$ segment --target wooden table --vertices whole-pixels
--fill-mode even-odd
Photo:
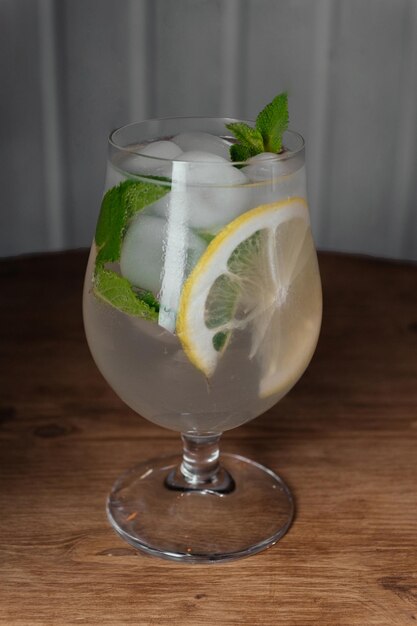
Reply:
[[[107,523],[103,505],[109,487],[120,472],[137,461],[157,455],[168,455],[179,451],[179,435],[146,422],[121,403],[99,374],[85,344],[81,315],[81,291],[87,255],[82,251],[1,261],[1,394],[0,415],[1,457],[0,514],[1,544],[0,625],[8,625],[213,625],[254,626],[259,625],[380,626],[417,624],[417,268],[411,265],[329,254],[319,256],[325,296],[325,312],[321,340],[310,368],[293,391],[267,414],[223,436],[223,450],[247,455],[281,473],[295,493],[298,514],[290,531],[276,546],[253,557],[224,565],[186,566],[145,556],[121,541]]]

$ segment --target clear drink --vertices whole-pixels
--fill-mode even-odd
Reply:
[[[97,247],[93,245],[88,266],[84,297],[84,314],[86,333],[91,351],[101,372],[116,392],[129,406],[149,420],[168,428],[183,432],[205,434],[233,428],[263,413],[285,395],[303,373],[314,351],[319,332],[321,319],[321,290],[316,256],[308,223],[298,253],[303,256],[303,283],[292,295],[291,286],[284,302],[272,301],[271,306],[280,307],[283,320],[280,326],[292,336],[277,338],[277,365],[286,380],[265,397],[259,392],[262,375],[262,355],[251,355],[253,323],[245,323],[243,314],[241,326],[234,331],[212,375],[208,377],[191,362],[176,334],[158,324],[124,312],[97,296],[94,290],[94,275]],[[253,159],[250,164],[236,171],[244,174],[243,181],[232,186],[195,183],[185,187],[184,194],[194,194],[196,219],[188,215],[183,230],[195,233],[199,230],[198,213],[207,211],[206,197],[213,197],[220,205],[226,191],[225,210],[211,225],[203,214],[201,228],[203,232],[201,254],[206,252],[206,239],[254,208],[296,198],[306,199],[305,171],[302,152],[297,137],[289,137],[299,152],[288,151],[291,159]],[[148,172],[156,171],[171,175],[172,167],[168,159],[149,166],[145,158],[114,154],[108,164],[107,188],[128,179],[162,188],[167,184],[164,180],[148,178]],[[170,204],[169,190],[157,207],[145,207],[142,211],[149,214],[166,214],[161,220],[164,230],[162,245],[155,251],[162,258],[167,248],[169,212],[178,206]],[[148,262],[138,251],[138,263]],[[120,263],[115,263],[113,268],[120,273]],[[140,153],[143,146],[133,146]],[[201,168],[212,166],[203,162]],[[122,170],[124,166],[134,171]],[[200,196],[202,207],[197,204]]]

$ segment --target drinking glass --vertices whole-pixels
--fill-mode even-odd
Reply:
[[[294,510],[293,497],[282,479],[273,471],[238,454],[219,454],[220,435],[264,413],[285,395],[304,372],[314,352],[320,330],[322,305],[320,278],[307,207],[303,139],[298,133],[286,130],[281,154],[261,154],[243,163],[232,163],[227,157],[232,140],[225,125],[236,120],[213,118],[174,118],[135,123],[116,130],[110,136],[105,192],[87,268],[83,300],[84,325],[90,350],[101,373],[120,398],[138,414],[156,424],[181,433],[183,452],[175,457],[150,459],[127,471],[115,482],[107,501],[107,515],[114,529],[130,544],[147,553],[169,559],[191,563],[223,561],[251,555],[277,542],[290,527]]]

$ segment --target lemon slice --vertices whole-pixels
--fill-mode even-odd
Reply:
[[[275,394],[285,394],[304,372],[314,352],[320,328],[322,303],[318,264],[311,232],[307,205],[302,198],[292,198],[285,201],[258,206],[230,222],[210,243],[185,283],[181,295],[177,319],[177,334],[190,361],[207,376],[211,377],[234,332],[251,332],[250,360],[256,357],[260,367],[259,396],[265,397]]]

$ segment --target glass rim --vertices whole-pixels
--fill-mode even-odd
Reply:
[[[255,124],[255,120],[244,120],[235,118],[212,116],[176,116],[172,117],[150,118],[136,122],[129,123],[119,127],[110,132],[108,136],[108,144],[117,151],[141,157],[162,163],[169,163],[176,162],[189,164],[189,161],[182,161],[180,158],[170,159],[163,157],[152,156],[119,144],[116,140],[115,135],[130,128],[160,121],[167,122],[171,121],[202,120],[222,121],[226,124],[230,123],[241,122],[251,125]],[[288,149],[284,152],[271,156],[271,153],[267,153],[265,161],[271,163],[278,161],[285,161],[295,157],[305,148],[305,142],[303,136],[297,131],[290,129],[286,129],[283,134],[289,134],[298,141],[299,145],[294,149]],[[240,166],[247,165],[249,161],[226,161],[224,165]],[[213,164],[213,161],[198,161],[199,164]],[[154,142],[162,139],[155,137]],[[220,161],[216,165],[223,165]]]

